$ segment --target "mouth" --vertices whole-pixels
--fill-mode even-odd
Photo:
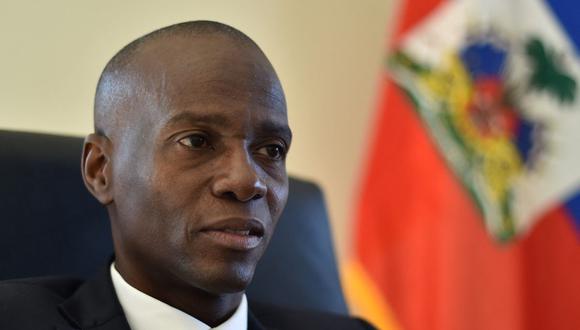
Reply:
[[[202,234],[216,244],[233,250],[242,251],[248,251],[254,249],[259,246],[263,239],[265,231],[264,226],[261,222],[255,219],[245,218],[228,218],[216,222],[209,226],[201,230]]]

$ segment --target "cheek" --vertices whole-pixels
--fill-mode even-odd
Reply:
[[[268,201],[269,208],[272,220],[276,222],[280,216],[286,204],[288,195],[288,185],[287,180],[273,184],[269,190]]]
[[[203,206],[207,206],[208,202],[201,199],[203,187],[196,180],[198,179],[193,175],[189,175],[184,171],[177,171],[173,168],[163,168],[156,172],[150,179],[148,187],[143,187],[149,189],[149,196],[143,202],[147,204],[145,208],[148,212],[142,216],[147,219],[151,223],[152,229],[158,231],[157,235],[165,235],[164,239],[173,246],[185,244],[192,227],[201,220],[199,212]]]
[[[119,197],[115,206],[118,214],[118,222],[126,238],[145,249],[165,249],[173,244],[182,224],[178,220],[180,216],[175,200],[174,193],[179,194],[171,189],[171,183],[165,184],[162,177],[136,169],[135,171],[128,173],[117,181],[116,193]]]

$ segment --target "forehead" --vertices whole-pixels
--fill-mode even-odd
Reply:
[[[222,112],[239,116],[244,112],[253,117],[258,117],[262,119],[271,118],[278,120],[286,120],[286,106],[281,85],[270,63],[256,46],[235,40],[228,36],[211,35],[192,37],[179,36],[169,37],[149,43],[140,49],[132,71],[138,76],[138,80],[143,86],[149,100],[154,100],[151,112],[154,117],[172,116],[185,110],[200,112]]]

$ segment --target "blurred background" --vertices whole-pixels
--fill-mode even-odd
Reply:
[[[366,317],[383,329],[580,329],[580,276],[580,116],[579,5],[572,0],[526,0],[498,1],[464,0],[428,0],[196,1],[0,1],[0,128],[81,136],[92,131],[92,100],[99,73],[111,56],[125,44],[148,32],[173,23],[199,19],[219,21],[234,26],[254,39],[269,57],[281,78],[288,102],[290,122],[295,135],[288,163],[289,173],[318,182],[325,192],[343,284],[352,312]]]

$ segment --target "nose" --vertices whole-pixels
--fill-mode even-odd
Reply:
[[[240,150],[232,151],[223,156],[222,161],[218,164],[219,170],[212,183],[212,193],[216,196],[222,198],[226,198],[242,202],[246,202],[259,199],[265,196],[267,191],[267,186],[256,170],[256,166],[250,154],[245,150]]]

